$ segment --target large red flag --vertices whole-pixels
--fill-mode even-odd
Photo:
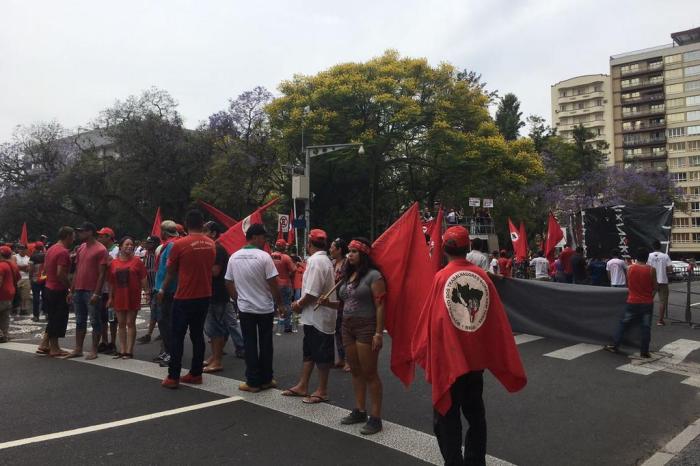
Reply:
[[[412,354],[416,363],[425,370],[426,379],[432,386],[432,399],[434,408],[444,415],[452,404],[450,388],[458,378],[468,372],[489,369],[509,392],[521,390],[526,385],[527,380],[507,316],[495,287],[485,272],[464,259],[452,260],[434,276],[430,292],[419,317],[412,345]]]
[[[438,213],[432,225],[431,229],[428,233],[431,240],[431,246],[430,250],[433,273],[435,273],[440,270],[443,256],[442,249],[442,228],[444,213],[442,206],[440,206]]]
[[[519,230],[520,238],[520,245],[522,256],[517,256],[520,261],[523,261],[527,259],[529,246],[524,222],[521,221]]]
[[[387,285],[387,292],[385,302],[385,322],[386,328],[392,339],[392,346],[390,364],[392,372],[406,385],[410,384],[414,377],[414,365],[411,353],[411,341],[422,305],[428,293],[433,274],[428,248],[422,229],[418,203],[415,203],[391,226],[374,242],[371,255],[384,277]]]
[[[260,207],[247,217],[233,225],[225,232],[221,235],[217,241],[224,247],[229,255],[230,255],[242,248],[246,243],[245,234],[251,224],[262,223],[262,215],[269,207],[278,202],[279,198],[275,198],[266,204]]]
[[[154,221],[151,232],[151,236],[157,236],[159,239],[161,236],[161,225],[162,221],[160,208],[159,206],[155,215]]]
[[[25,221],[22,226],[22,228],[20,238],[20,243],[24,245],[24,246],[28,246],[29,242],[28,243],[28,238],[27,225]]]
[[[544,252],[547,259],[552,260],[554,259],[554,251],[556,246],[564,237],[563,233],[560,226],[557,221],[553,214],[551,212],[549,213],[548,224],[547,236],[546,238]]]
[[[294,220],[295,220],[294,216],[294,212],[293,207],[291,211],[290,209],[289,220],[289,229],[287,242],[290,246],[295,244],[296,239],[295,235]]]
[[[224,225],[227,229],[233,226],[237,223],[237,220],[227,215],[223,212],[211,205],[201,200],[197,200],[197,203],[211,215],[219,222]]]
[[[526,257],[527,253],[527,247],[526,238],[522,236],[521,231],[517,229],[512,222],[510,218],[508,218],[509,229],[515,255],[518,258],[522,258]],[[524,228],[520,229],[524,231]]]

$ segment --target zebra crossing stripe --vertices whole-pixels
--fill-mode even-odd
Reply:
[[[681,363],[691,352],[700,349],[700,341],[684,339],[679,339],[663,346],[658,352],[671,355],[663,360],[668,363],[675,364]],[[616,369],[642,375],[649,375],[661,370],[663,370],[664,366],[652,363],[647,366],[643,364],[638,365],[634,364],[626,364]]]
[[[523,344],[539,340],[544,338],[540,336],[531,335],[527,334],[519,334],[514,336],[515,341],[517,346],[518,345]]]
[[[544,354],[544,356],[560,359],[567,360],[572,360],[590,353],[601,350],[603,348],[599,345],[595,345],[586,343],[582,343],[567,347],[548,353]]]

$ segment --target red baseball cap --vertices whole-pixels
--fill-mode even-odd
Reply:
[[[325,231],[320,229],[311,229],[309,233],[309,239],[313,241],[322,240],[327,240],[327,235]]]
[[[443,244],[452,247],[463,248],[468,247],[470,242],[469,237],[469,231],[465,228],[461,226],[454,226],[447,229],[443,235]]]
[[[35,248],[42,248],[44,247],[44,243],[40,241],[36,241],[34,244]]]
[[[275,247],[280,248],[285,248],[289,245],[287,243],[284,239],[280,239],[276,241],[275,246]]]
[[[111,228],[107,227],[104,227],[97,231],[97,235],[105,235],[110,237],[113,238],[115,237],[115,233],[114,232]]]
[[[176,231],[181,234],[185,234],[186,232],[184,226],[180,224],[176,224]]]
[[[6,257],[10,257],[12,254],[12,250],[10,247],[6,246],[0,246],[0,255]]]

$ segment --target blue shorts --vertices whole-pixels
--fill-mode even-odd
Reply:
[[[221,303],[211,302],[206,317],[204,327],[205,334],[210,338],[221,337],[227,337],[229,334],[229,327],[228,325],[231,314],[235,317],[232,302]]]
[[[99,301],[95,304],[90,304],[90,300],[93,294],[93,292],[89,290],[76,290],[73,294],[73,305],[76,318],[76,330],[87,330],[88,315],[90,321],[93,333],[100,333],[102,329],[101,307]]]

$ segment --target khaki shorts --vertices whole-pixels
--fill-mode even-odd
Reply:
[[[342,336],[343,346],[348,346],[357,342],[365,344],[372,344],[373,337],[376,332],[376,317],[363,317],[343,316],[342,329]]]
[[[669,295],[669,285],[667,284],[658,284],[658,295],[660,304],[666,306],[668,305]]]

